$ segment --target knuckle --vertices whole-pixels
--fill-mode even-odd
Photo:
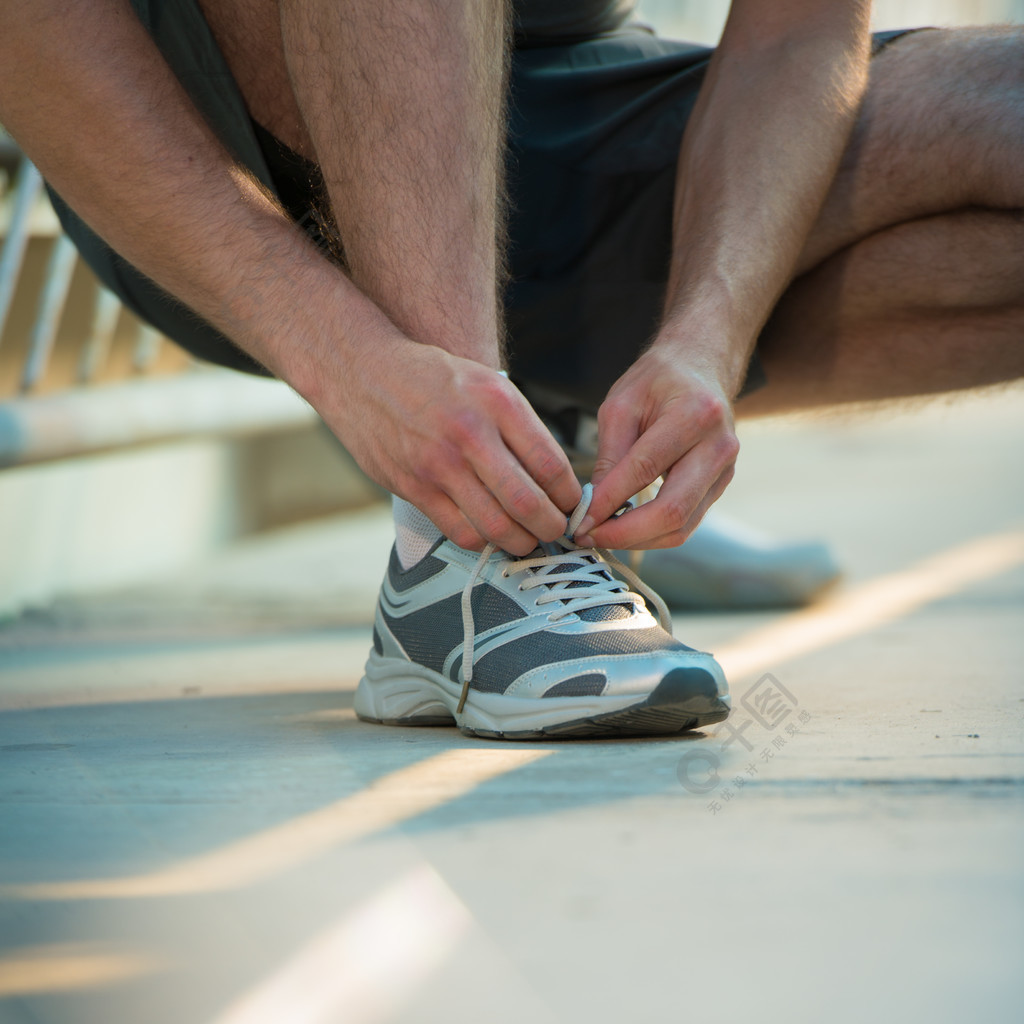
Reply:
[[[720,446],[720,456],[723,463],[731,465],[735,462],[739,454],[740,448],[740,443],[736,435],[731,433],[722,439]]]
[[[621,419],[632,411],[632,404],[620,397],[612,395],[607,397],[598,410],[597,416],[599,429]]]
[[[475,529],[467,523],[461,521],[453,525],[447,535],[457,546],[470,550],[479,550],[482,546],[481,541],[482,539]]]
[[[723,400],[712,395],[705,395],[697,399],[693,413],[695,423],[703,430],[710,430],[721,426],[728,421],[728,406]]]
[[[633,481],[638,484],[638,489],[653,483],[661,473],[661,468],[653,456],[645,452],[641,452],[632,456]]]
[[[689,517],[686,509],[678,502],[674,501],[667,504],[661,511],[661,523],[664,533],[673,534],[682,532],[686,526]]]
[[[507,412],[515,398],[515,393],[505,378],[489,370],[483,373],[474,383],[472,389],[472,399],[489,412],[501,414]]]
[[[517,401],[520,397],[519,393],[509,381],[504,377],[495,373],[488,375],[483,391],[485,398],[491,403],[503,407],[509,406]]]
[[[414,470],[419,480],[424,481],[439,480],[445,476],[447,472],[459,465],[462,461],[462,454],[459,446],[448,437],[439,437],[426,446]]]
[[[477,441],[480,435],[481,417],[474,409],[463,408],[448,414],[446,428],[443,435],[449,444],[461,449],[472,447]]]
[[[563,455],[548,451],[542,451],[537,453],[532,463],[534,479],[544,490],[548,490],[551,486],[558,482],[566,475],[567,469]]]
[[[510,515],[518,521],[522,522],[535,516],[541,509],[541,503],[539,497],[530,489],[524,486],[516,489],[507,499],[507,509]]]
[[[481,531],[487,539],[495,542],[502,543],[518,535],[519,531],[504,511],[498,510],[484,514],[480,520]]]

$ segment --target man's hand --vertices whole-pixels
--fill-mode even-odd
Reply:
[[[681,147],[673,221],[673,247],[663,323],[651,349],[615,384],[599,413],[599,449],[592,506],[579,537],[607,547],[661,547],[682,543],[731,479],[737,450],[730,403],[740,388],[755,339],[795,271],[799,255],[835,173],[867,81],[870,3],[866,0],[780,0],[772,4],[734,0],[722,40],[712,60]],[[616,520],[606,521],[624,501],[661,475],[666,478],[657,500]]]
[[[422,510],[445,535],[464,548],[479,549],[489,541],[514,554],[526,555],[536,547],[537,539],[551,541],[565,533],[566,515],[576,506],[582,492],[564,453],[516,387],[494,370],[431,346],[396,337],[350,366],[342,395],[332,392],[311,397],[315,407],[369,475]]]
[[[731,480],[739,447],[728,397],[711,372],[696,372],[682,355],[654,347],[639,359],[613,387],[598,413],[599,447],[593,478],[595,489],[590,509],[577,534],[577,541],[613,548],[651,548],[676,546],[684,541]],[[661,476],[665,481],[656,499],[617,519],[608,519],[623,503]]]

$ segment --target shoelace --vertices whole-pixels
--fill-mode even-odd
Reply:
[[[557,604],[548,617],[553,622],[585,609],[620,604],[643,610],[645,603],[655,608],[661,628],[672,634],[671,616],[663,600],[638,577],[636,573],[604,548],[580,548],[572,539],[591,503],[593,488],[589,483],[583,486],[583,496],[568,521],[566,532],[554,545],[562,550],[552,554],[535,555],[513,560],[502,570],[502,575],[528,574],[520,585],[521,590],[544,588],[544,592],[536,600],[536,605]],[[475,625],[472,607],[472,590],[498,545],[490,543],[483,550],[462,592],[461,604],[464,632],[462,666],[463,685],[457,712],[462,713],[473,676]],[[609,567],[615,569],[629,584],[615,578],[609,571]],[[565,566],[574,564],[579,567],[566,571]]]

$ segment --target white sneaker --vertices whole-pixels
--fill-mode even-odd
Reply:
[[[684,544],[678,547],[617,554],[629,563],[646,584],[656,590],[672,609],[695,611],[719,610],[726,611],[755,610],[800,607],[812,602],[836,584],[842,573],[826,544],[812,541],[790,542],[776,540],[711,511]]]
[[[669,615],[660,599],[606,552],[577,548],[570,538],[589,504],[589,489],[573,516],[566,536],[521,560],[489,546],[480,554],[441,540],[418,564],[403,572],[394,550],[380,594],[370,655],[356,694],[355,709],[360,718],[379,723],[409,725],[457,724],[465,734],[510,739],[674,734],[725,720],[730,708],[727,683],[716,660],[671,638]],[[611,573],[612,566],[641,590],[639,594]]]

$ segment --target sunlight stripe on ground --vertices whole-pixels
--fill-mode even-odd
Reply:
[[[971,585],[1024,564],[1024,531],[1012,531],[979,538],[932,556],[902,571],[878,577],[840,592],[809,609],[789,615],[775,623],[752,632],[715,654],[731,682],[773,668],[786,661],[867,632],[906,615],[929,603],[955,593]]]
[[[343,1020],[348,1024],[374,1024],[389,1019],[410,1000],[424,981],[446,961],[473,922],[467,908],[430,866],[421,865],[380,890],[295,952],[283,965],[232,1004],[213,1024],[323,1024]]]
[[[363,790],[327,806],[213,850],[152,872],[129,876],[0,886],[0,899],[39,900],[110,899],[181,895],[243,888],[290,869],[337,846],[361,839],[456,799],[489,780],[547,756],[551,749],[477,747],[448,750],[377,780]]]
[[[161,965],[155,959],[136,953],[114,952],[99,946],[70,943],[60,943],[6,951],[0,958],[0,999],[93,988],[122,981],[158,970]]]

